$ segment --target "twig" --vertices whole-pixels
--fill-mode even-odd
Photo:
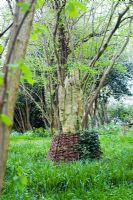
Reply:
[[[13,23],[13,22],[1,33],[0,34],[0,38],[12,27]]]

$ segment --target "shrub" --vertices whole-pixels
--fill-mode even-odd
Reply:
[[[50,129],[38,128],[37,129],[33,129],[33,136],[36,137],[47,137],[51,136],[51,134]]]
[[[22,135],[22,133],[12,130],[11,135],[12,136],[18,136]]]
[[[16,131],[12,131],[11,134],[11,136],[21,136],[24,135],[22,136],[33,137],[47,137],[51,136],[51,134],[50,129],[39,128],[35,128],[32,130],[27,131],[24,133],[20,133]]]
[[[117,105],[109,108],[109,115],[110,121],[114,121],[116,123],[122,122],[123,123],[130,123],[133,119],[133,107],[131,106],[125,106],[121,104],[119,105]]]
[[[99,139],[98,134],[96,131],[92,130],[93,131],[85,130],[80,133],[80,142],[79,140],[78,150],[80,155],[80,159],[84,159],[82,160],[89,159],[99,159],[101,155],[102,152],[101,151]]]
[[[109,123],[111,124],[106,124],[101,126],[98,130],[101,135],[106,135],[104,134],[111,135],[116,135],[122,132],[122,126],[118,125],[119,124]]]
[[[28,131],[23,134],[25,135],[35,137],[47,137],[51,136],[51,134],[50,129],[39,128],[35,128],[32,130]]]
[[[27,136],[31,136],[32,138],[33,134],[33,130],[28,130],[30,131],[26,131],[23,135]]]

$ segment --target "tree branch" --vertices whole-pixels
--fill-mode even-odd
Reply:
[[[13,9],[11,5],[11,4],[10,0],[6,0],[8,4],[11,14],[14,16]]]
[[[117,29],[118,29],[121,23],[122,17],[126,14],[129,9],[129,6],[127,7],[126,8],[121,14],[120,13],[117,19],[116,23],[114,27],[110,33],[108,37],[104,43],[103,44],[98,51],[96,55],[92,60],[89,65],[89,67],[93,67],[97,61],[102,55],[107,48],[109,43]],[[82,84],[83,82],[82,86],[83,86],[85,81],[87,80],[88,76],[88,74],[87,74],[83,77]]]
[[[129,27],[128,31],[128,35],[124,44],[121,49],[116,56],[115,55],[112,61],[112,64],[106,68],[102,76],[99,84],[96,90],[93,95],[89,98],[91,100],[88,102],[88,106],[86,110],[85,114],[83,118],[82,124],[83,128],[85,125],[85,121],[87,120],[85,120],[87,117],[93,104],[97,97],[100,91],[103,86],[107,76],[109,74],[113,67],[116,61],[120,56],[124,50],[127,45],[128,44],[131,32],[131,29],[132,19],[130,19]]]
[[[12,27],[13,23],[13,22],[1,33],[0,34],[0,38]]]

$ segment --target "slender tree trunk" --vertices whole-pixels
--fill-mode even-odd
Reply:
[[[28,101],[26,93],[25,94],[25,116],[24,117],[26,121],[26,125],[25,123],[26,130],[32,130],[32,127],[30,121],[30,109],[28,103]]]
[[[31,4],[29,11],[25,13],[21,11],[21,8],[16,7],[14,21],[9,42],[8,49],[6,65],[7,68],[7,64],[14,64],[25,56],[27,45],[29,38],[33,19],[34,11],[34,7],[33,5],[34,1],[28,0],[26,1],[22,1],[20,2],[25,2]],[[8,116],[12,121],[13,119],[14,110],[16,99],[16,94],[18,90],[21,72],[19,68],[16,68],[16,69],[10,72],[8,72],[7,81],[7,86],[2,88],[1,87],[0,95],[2,95],[4,90],[5,94],[4,98],[4,102],[1,107],[2,113]],[[0,121],[0,191],[2,190],[3,184],[3,180],[5,172],[7,156],[8,151],[10,127],[8,127]],[[2,100],[1,96],[0,97]]]

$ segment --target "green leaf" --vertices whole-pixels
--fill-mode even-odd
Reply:
[[[88,65],[80,63],[73,63],[68,65],[70,66],[69,69],[70,71],[74,71],[72,70],[77,69],[81,71],[82,72],[86,72],[92,76],[94,76],[98,73],[97,72],[96,70],[89,67]]]
[[[25,187],[27,184],[28,180],[26,176],[21,176],[20,179],[20,181],[23,187]]]
[[[31,35],[32,42],[33,41],[37,41],[38,39],[38,35],[37,34],[33,32]]]
[[[19,178],[16,174],[13,178],[14,181],[17,181]]]
[[[43,6],[44,2],[44,0],[37,0],[35,6],[36,9],[38,9]]]
[[[78,17],[78,16],[81,11],[85,12],[86,10],[86,6],[82,3],[77,0],[73,0],[75,1],[70,0],[70,2],[69,0],[65,9],[65,11],[68,16],[68,17],[73,18]]]
[[[47,28],[46,25],[43,25],[36,23],[35,22],[34,27],[35,31],[38,33],[42,33],[47,32]]]
[[[0,86],[2,86],[4,81],[4,75],[1,71],[0,73]]]
[[[127,68],[122,64],[118,63],[114,65],[114,67],[118,72],[122,73],[126,73],[127,72]]]
[[[7,126],[11,126],[12,125],[12,121],[7,115],[3,114],[0,115],[0,120]]]
[[[28,3],[21,2],[17,3],[17,6],[20,7],[22,12],[27,12],[29,10],[30,6],[30,4]]]
[[[78,16],[79,13],[77,9],[76,8],[76,7],[73,2],[70,2],[66,9],[67,13],[68,13],[69,17],[73,18]]]
[[[4,48],[0,43],[0,54],[3,52]]]
[[[22,166],[18,166],[16,169],[18,175],[21,176],[23,172],[23,170]]]
[[[46,26],[44,25],[40,25],[42,24],[35,23],[33,26],[33,30],[31,36],[31,37],[33,41],[37,41],[39,37],[39,34],[46,33],[48,32],[48,30]]]
[[[21,72],[22,72],[22,79],[26,80],[29,84],[33,85],[35,82],[32,77],[32,73],[28,66],[23,62],[20,62],[19,64]]]
[[[28,83],[33,85],[35,82],[32,78],[32,73],[28,66],[25,64],[23,60],[19,61],[18,63],[12,64],[8,64],[8,67],[13,70],[19,68],[21,70],[22,74],[22,79],[26,80]],[[2,81],[3,80],[0,81],[1,83]]]

